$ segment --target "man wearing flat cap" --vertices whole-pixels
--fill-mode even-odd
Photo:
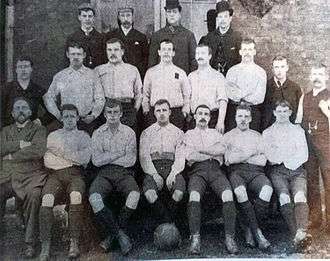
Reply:
[[[189,30],[185,28],[180,24],[182,7],[178,0],[166,0],[165,10],[166,22],[166,26],[163,28],[152,34],[150,42],[148,67],[151,67],[159,63],[158,50],[161,42],[166,39],[171,40],[173,43],[176,51],[173,60],[174,64],[182,69],[188,74],[197,68],[197,63],[195,59],[196,40],[194,34]]]
[[[93,68],[106,62],[106,58],[104,44],[104,38],[102,34],[97,31],[94,27],[95,11],[91,4],[87,3],[84,3],[78,6],[79,15],[78,13],[78,19],[81,25],[79,30],[68,36],[67,40],[67,44],[73,41],[80,43],[86,51],[86,56],[84,62],[85,67]]]
[[[133,65],[137,67],[140,73],[142,79],[143,79],[147,68],[148,50],[148,43],[146,35],[142,33],[134,28],[134,9],[126,4],[125,6],[118,8],[118,14],[117,18],[118,24],[118,28],[106,34],[105,39],[106,40],[113,38],[119,39],[123,42],[125,51],[123,56],[124,61]]]
[[[216,8],[217,15],[216,20],[217,29],[209,33],[201,39],[201,43],[208,45],[212,48],[212,53],[211,66],[225,75],[231,66],[240,63],[240,57],[239,53],[240,43],[242,39],[240,33],[233,30],[231,24],[233,14],[233,10],[230,5],[228,1],[223,1],[223,0],[217,3]]]

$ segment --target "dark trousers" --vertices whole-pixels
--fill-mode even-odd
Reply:
[[[31,244],[35,244],[38,237],[38,220],[41,192],[41,188],[37,187],[31,191],[30,190],[22,201],[16,197],[16,200],[20,200],[19,205],[22,207],[25,227],[25,242]],[[14,192],[12,187],[11,182],[7,182],[0,185],[0,220],[2,223],[5,212],[6,201],[13,196],[15,196],[15,192]]]
[[[185,125],[185,118],[182,112],[182,107],[178,107],[174,108],[171,108],[170,122],[177,127],[182,130],[184,129]],[[145,120],[146,124],[145,128],[149,127],[151,125],[156,122],[156,118],[154,115],[154,107],[151,107],[148,113],[145,117]]]

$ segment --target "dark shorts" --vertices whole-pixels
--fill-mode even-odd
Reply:
[[[306,172],[304,168],[302,167],[297,168],[299,169],[293,170],[287,169],[282,163],[281,165],[277,165],[271,166],[270,171],[270,175],[269,175],[276,193],[278,196],[282,193],[284,193],[290,195],[294,195],[299,191],[303,191],[306,195],[307,191],[307,185]]]
[[[154,160],[153,163],[159,175],[163,177],[164,183],[163,189],[167,189],[166,183],[166,179],[170,173],[173,162],[172,160],[167,160],[164,159],[160,160]],[[147,190],[153,190],[157,191],[158,190],[157,185],[152,176],[151,176],[147,174],[146,175],[143,182],[143,190],[144,194]],[[174,190],[178,190],[184,192],[185,192],[186,188],[186,184],[184,179],[182,175],[177,173],[175,183],[172,189],[174,192]]]
[[[67,197],[70,193],[74,191],[78,192],[83,196],[85,192],[85,184],[82,176],[80,167],[72,167],[59,170],[51,170],[45,185],[42,191],[42,195],[49,194],[54,195],[55,199],[61,201],[62,199]]]
[[[197,162],[192,165],[191,169],[188,174],[189,178],[188,190],[189,192],[196,191],[202,196],[206,190],[208,185],[217,195],[221,200],[223,191],[228,190],[232,190],[230,183],[227,178],[224,172],[220,168],[220,163],[215,160],[209,160],[201,162]]]
[[[140,191],[134,177],[134,172],[133,170],[116,165],[106,165],[100,169],[97,176],[91,185],[89,192],[89,195],[96,193],[100,194],[102,198],[106,198],[113,190],[122,193],[127,197],[130,192],[135,191],[139,192]]]
[[[261,166],[254,165],[250,164],[234,164],[230,166],[229,167],[229,173],[228,177],[233,188],[234,189],[235,189],[240,186],[242,186],[246,187],[248,191],[250,191],[254,193],[259,193],[261,190],[263,186],[267,185],[272,187],[272,185],[270,181],[266,176],[264,172],[264,168]]]

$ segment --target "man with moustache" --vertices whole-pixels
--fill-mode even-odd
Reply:
[[[46,150],[46,129],[42,126],[31,121],[32,107],[27,99],[23,97],[18,97],[13,101],[12,113],[15,123],[4,127],[1,132],[1,155],[2,161],[0,175],[0,230],[4,229],[3,219],[5,212],[6,200],[14,196],[22,208],[25,228],[25,245],[26,243],[25,256],[30,259],[35,255],[38,236],[38,221],[39,209],[41,198],[41,190],[46,180],[47,176],[43,169],[42,158]]]
[[[239,51],[242,38],[239,32],[233,30],[231,26],[233,11],[228,1],[222,0],[216,4],[216,10],[217,14],[216,19],[216,24],[217,28],[208,33],[200,42],[207,45],[211,47],[212,51],[211,66],[226,76],[227,71],[234,65],[238,64],[240,61]]]
[[[47,138],[47,150],[44,156],[44,166],[49,169],[49,175],[46,183],[42,191],[42,198],[39,221],[40,231],[40,239],[42,243],[41,252],[39,258],[40,261],[47,261],[50,257],[50,251],[53,220],[54,222],[53,209],[56,202],[60,202],[64,198],[69,198],[69,209],[68,213],[70,240],[70,246],[68,256],[70,258],[76,258],[80,255],[79,246],[79,242],[84,223],[83,222],[84,209],[82,200],[85,193],[85,184],[82,175],[83,168],[89,163],[91,155],[91,143],[90,136],[85,132],[77,129],[77,124],[79,119],[78,110],[73,104],[64,104],[61,109],[63,128],[50,133]]]
[[[235,127],[235,118],[236,106],[241,102],[248,103],[251,107],[252,117],[252,121],[250,124],[250,128],[259,132],[261,123],[261,105],[264,101],[266,91],[267,77],[265,70],[259,66],[254,61],[254,56],[256,55],[255,42],[251,39],[247,38],[242,40],[239,52],[241,56],[241,61],[239,64],[235,65],[228,70],[226,77],[228,81],[227,93],[230,100],[227,108],[226,121],[226,130],[229,131]]]
[[[311,235],[307,233],[309,208],[307,202],[307,174],[303,166],[308,159],[308,148],[305,134],[303,129],[299,126],[290,122],[290,116],[292,112],[290,104],[286,100],[281,100],[275,103],[273,112],[276,118],[275,123],[265,130],[262,134],[265,146],[265,155],[270,164],[269,171],[269,176],[271,180],[280,205],[280,211],[286,223],[287,223],[292,241],[297,250],[302,250],[311,243]]]
[[[153,212],[161,218],[164,223],[170,223],[175,221],[175,217],[178,204],[182,199],[185,191],[185,181],[181,173],[184,170],[185,162],[183,140],[183,132],[171,123],[169,119],[171,114],[170,105],[167,100],[158,100],[155,104],[154,113],[157,121],[142,132],[140,140],[140,162],[145,175],[143,183],[143,188],[144,194],[147,200],[152,206]]]
[[[275,117],[272,111],[276,101],[283,99],[287,100],[291,104],[292,108],[292,113],[289,120],[293,123],[295,122],[299,104],[300,99],[302,94],[302,90],[298,84],[287,78],[287,73],[289,69],[287,58],[283,56],[276,56],[272,62],[272,68],[274,76],[267,81],[266,93],[265,98],[263,105],[262,120],[262,124],[261,128],[265,129],[271,125],[275,122]]]
[[[143,91],[143,98],[142,105],[143,113],[146,117],[146,124],[149,126],[156,121],[153,110],[157,100],[165,99],[169,102],[171,111],[170,122],[180,129],[183,129],[185,123],[185,119],[188,115],[190,111],[189,104],[191,89],[186,73],[172,62],[176,53],[173,42],[165,39],[160,43],[158,53],[160,57],[160,63],[147,70],[147,72],[144,80]]]
[[[215,192],[218,198],[222,203],[222,214],[224,219],[225,239],[225,244],[229,253],[233,254],[238,252],[238,248],[235,241],[235,234],[236,212],[231,186],[225,174],[220,168],[223,162],[223,155],[225,152],[225,146],[223,137],[217,130],[208,128],[211,112],[208,106],[204,105],[199,105],[196,109],[194,117],[196,121],[196,126],[193,130],[189,130],[184,134],[184,139],[186,159],[189,167],[188,172],[189,182],[188,186],[189,196],[189,201],[187,209],[190,233],[191,237],[190,253],[195,254],[200,254],[201,248],[201,238],[200,234],[201,218],[201,200],[208,186]]]
[[[237,107],[235,119],[237,127],[225,134],[223,138],[226,146],[225,156],[225,160],[229,173],[228,177],[230,181],[239,206],[242,213],[243,226],[246,222],[245,233],[245,238],[248,246],[253,247],[257,244],[258,247],[263,250],[267,249],[271,245],[263,235],[259,227],[265,219],[273,191],[271,183],[264,173],[264,168],[267,160],[264,154],[263,143],[261,134],[249,128],[249,125],[252,120],[250,107],[243,104]],[[250,199],[251,195],[255,195],[255,200]]]
[[[44,107],[42,98],[46,91],[45,89],[35,83],[31,80],[31,76],[33,71],[33,62],[30,57],[26,56],[19,56],[16,62],[16,80],[5,84],[1,90],[1,125],[4,126],[11,124],[15,121],[13,119],[11,116],[11,112],[15,98],[20,97],[25,97],[31,101],[32,113],[31,120],[37,122],[44,124],[49,123],[50,119],[49,115],[47,115],[45,110],[43,115],[40,115]]]
[[[64,104],[74,104],[78,109],[80,119],[79,128],[91,133],[98,127],[101,125],[99,117],[103,109],[105,99],[102,86],[97,76],[93,70],[83,65],[83,61],[86,56],[86,53],[82,45],[73,41],[67,44],[67,48],[66,55],[70,62],[69,66],[56,74],[53,78],[53,80],[47,92],[44,96],[44,101],[47,109],[60,123],[62,116],[57,104],[58,98],[61,106]]]
[[[308,174],[308,197],[310,204],[311,214],[310,212],[311,228],[319,228],[322,223],[321,198],[320,191],[319,174],[320,172],[324,184],[326,215],[326,220],[327,230],[330,234],[330,149],[329,126],[329,104],[330,96],[329,89],[327,89],[327,82],[329,78],[326,65],[320,64],[316,64],[311,67],[310,79],[313,89],[303,97],[303,117],[302,122],[306,132],[310,152],[308,162],[306,166]]]
[[[133,65],[137,67],[143,80],[145,73],[147,69],[148,57],[148,43],[146,35],[137,30],[133,27],[134,23],[134,9],[131,7],[125,5],[125,6],[118,8],[118,22],[119,28],[116,29],[106,34],[105,39],[118,38],[123,42],[125,51],[123,58],[124,61]]]
[[[183,27],[180,22],[181,16],[182,7],[179,2],[179,0],[166,0],[165,10],[166,22],[166,26],[157,31],[152,34],[150,42],[149,55],[149,60],[148,64],[149,68],[159,63],[158,50],[160,44],[163,40],[167,39],[173,42],[174,49],[176,50],[175,56],[173,58],[173,63],[177,66],[184,70],[186,74],[188,74],[197,68],[197,64],[195,58],[196,40],[194,34],[189,30]]]
[[[226,81],[223,75],[214,69],[210,65],[210,60],[212,57],[212,52],[211,48],[206,45],[201,44],[196,47],[196,59],[198,63],[198,69],[192,72],[188,75],[188,79],[191,87],[191,91],[190,104],[191,112],[194,112],[198,105],[205,104],[211,109],[211,118],[209,124],[209,128],[215,128],[222,134],[224,133],[225,125],[224,124],[228,100],[226,92]]]
[[[122,254],[125,255],[132,249],[132,243],[127,233],[128,223],[129,219],[137,207],[140,196],[139,188],[135,180],[133,167],[136,161],[136,156],[137,152],[136,145],[136,136],[134,131],[128,126],[121,123],[120,119],[123,113],[120,101],[111,99],[107,99],[105,104],[104,115],[107,122],[94,132],[92,138],[92,161],[95,166],[99,168],[97,175],[89,190],[89,201],[92,207],[96,220],[98,224],[106,234],[106,239],[99,245],[106,251],[108,251],[114,238],[118,239]],[[117,218],[115,217],[111,209],[105,205],[105,200],[114,190],[123,194],[126,200],[125,205],[121,210]]]
[[[73,41],[77,42],[83,46],[85,50],[86,54],[84,58],[84,66],[94,69],[93,68],[106,62],[106,57],[104,47],[104,38],[102,34],[97,31],[94,27],[95,11],[91,4],[87,3],[82,3],[78,8],[79,13],[78,18],[80,25],[80,29],[68,36],[66,43],[66,48],[68,48],[68,43],[71,43]]]
[[[108,63],[99,66],[95,68],[96,73],[103,87],[104,93],[106,98],[115,99],[121,102],[123,116],[121,120],[122,123],[131,127],[136,133],[137,125],[137,114],[142,102],[142,83],[139,71],[135,66],[123,61],[123,57],[125,52],[123,43],[120,39],[112,38],[106,42],[106,50],[108,59]]]

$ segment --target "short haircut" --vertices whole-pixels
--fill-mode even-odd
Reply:
[[[194,114],[196,114],[197,110],[201,108],[203,108],[208,109],[211,113],[211,111],[210,107],[205,104],[200,104],[202,105],[198,105],[195,110]]]
[[[287,60],[285,61],[289,60],[284,56],[282,55],[278,55],[274,57],[272,61],[273,64],[274,62],[275,61],[280,61]]]
[[[78,109],[75,105],[71,104],[63,104],[61,107],[61,115],[62,115],[64,110],[76,111],[76,114],[79,115]]]
[[[255,39],[249,38],[243,38],[243,40],[241,42],[241,46],[244,44],[254,44],[256,47],[256,44],[254,40]]]
[[[16,61],[16,66],[19,60],[20,61],[26,61],[30,62],[31,67],[33,67],[33,62],[31,57],[27,55],[22,55],[18,57]]]
[[[104,107],[104,111],[106,107],[111,108],[113,108],[119,106],[121,112],[123,111],[121,101],[117,100],[118,99],[107,98],[107,96],[105,102]]]
[[[173,48],[173,51],[175,51],[175,47],[173,42],[169,39],[164,39],[159,43],[159,47],[158,50],[162,49],[161,48],[161,44],[163,43],[168,44],[172,44]]]
[[[283,107],[288,107],[291,111],[292,109],[292,107],[290,103],[286,100],[278,100],[277,102],[276,100],[274,107],[274,109],[275,111],[278,106]]]
[[[126,49],[124,47],[124,43],[118,38],[110,38],[110,39],[106,41],[106,45],[109,44],[117,43],[117,41],[120,45],[122,50]]]
[[[311,68],[316,69],[323,69],[323,67],[326,71],[327,67],[326,64],[322,62],[318,61],[314,62],[313,63],[311,67]]]
[[[70,47],[73,48],[83,49],[84,52],[86,52],[86,46],[85,46],[77,41],[71,40],[70,42],[69,40],[66,44],[66,51],[68,52]]]
[[[154,105],[154,107],[164,104],[167,104],[170,110],[171,107],[169,101],[165,99],[160,99],[156,101]]]
[[[208,49],[209,54],[213,55],[212,54],[212,49],[209,45],[202,43],[201,43],[196,46],[198,47],[207,47]]]
[[[25,97],[21,96],[17,97],[14,99],[12,106],[12,110],[13,109],[15,104],[17,101],[21,101],[21,100],[26,102],[28,105],[31,111],[32,111],[33,106],[32,105],[32,101],[29,99]]]
[[[251,106],[246,103],[242,102],[244,103],[240,103],[236,108],[236,114],[238,110],[245,110],[250,112],[251,113],[252,113]]]
[[[89,7],[85,7],[83,8],[79,8],[79,14],[80,16],[82,11],[88,12],[86,11],[92,11],[94,16],[95,16],[95,10],[93,8]]]

